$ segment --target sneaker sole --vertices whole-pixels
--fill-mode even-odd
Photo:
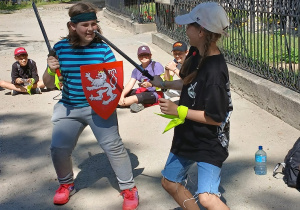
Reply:
[[[137,208],[131,210],[138,210],[138,206]]]
[[[63,205],[69,202],[71,196],[72,196],[76,193],[76,189],[75,189],[70,192],[68,200],[65,202],[52,202],[56,205]]]

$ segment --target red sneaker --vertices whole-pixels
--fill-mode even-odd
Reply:
[[[74,187],[74,183],[70,184],[61,184],[59,188],[56,191],[55,195],[53,199],[54,204],[61,204],[59,205],[65,204],[69,201],[69,197],[75,193]]]
[[[123,190],[120,194],[122,195],[124,199],[123,204],[123,210],[136,210],[138,206],[139,202],[138,191],[136,187],[133,187],[135,188]]]

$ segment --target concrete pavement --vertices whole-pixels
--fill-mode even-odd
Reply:
[[[52,127],[50,120],[53,106],[57,101],[53,99],[60,91],[44,92],[40,95],[23,95],[11,96],[9,90],[0,90],[0,209],[90,209],[113,210],[121,209],[122,201],[114,174],[104,153],[97,144],[90,129],[86,128],[80,137],[76,148],[73,153],[74,171],[77,177],[75,181],[77,192],[65,206],[53,206],[52,201],[54,193],[58,186],[49,151]],[[276,163],[282,161],[294,142],[300,135],[300,131],[291,126],[233,92],[233,100],[234,110],[231,121],[231,140],[229,149],[230,155],[224,164],[220,189],[224,200],[232,210],[257,210],[282,209],[298,210],[300,206],[299,192],[286,186],[283,181],[272,177],[272,171]],[[161,172],[167,157],[171,143],[173,131],[161,134],[168,120],[153,114],[160,111],[158,106],[153,106],[136,114],[130,113],[129,109],[118,109],[120,132],[131,159],[136,183],[139,190],[141,210],[166,210],[173,209],[179,207],[160,186]],[[11,66],[14,61],[13,56],[13,51],[16,47],[23,46],[29,53],[30,58],[36,61],[41,76],[46,66],[47,48],[32,9],[28,9],[9,14],[0,14],[0,58],[1,62],[0,71],[0,79],[9,81]],[[151,33],[134,34],[106,19],[101,11],[98,15],[105,36],[130,57],[137,62],[136,52],[138,47],[143,44],[149,45],[153,54],[153,59],[164,65],[173,58],[158,46],[152,44]],[[40,14],[52,46],[62,36],[66,35],[67,10],[70,4],[62,4],[39,7]],[[268,174],[264,176],[258,176],[254,174],[254,154],[257,150],[259,145],[263,145],[268,157]],[[116,53],[117,60],[124,60],[124,83],[129,80],[133,66]],[[196,172],[193,166],[190,176],[191,180],[187,185],[191,190],[195,190],[195,182]]]

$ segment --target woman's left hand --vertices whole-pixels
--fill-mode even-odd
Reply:
[[[173,115],[178,116],[178,112],[177,109],[178,105],[171,101],[167,99],[161,98],[159,100],[159,103],[160,101],[159,105],[162,113],[170,115]]]

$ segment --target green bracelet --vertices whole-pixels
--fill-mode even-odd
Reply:
[[[179,125],[184,123],[188,112],[188,107],[182,105],[177,107],[178,117],[174,115],[160,114],[156,114],[169,119],[172,119],[166,127],[163,133],[164,133],[173,128]]]
[[[52,72],[50,68],[48,66],[47,71],[50,76],[55,76],[56,73]]]
[[[183,121],[184,121],[187,115],[188,111],[188,107],[181,105],[182,106],[178,106],[177,110],[179,118],[180,119]]]

